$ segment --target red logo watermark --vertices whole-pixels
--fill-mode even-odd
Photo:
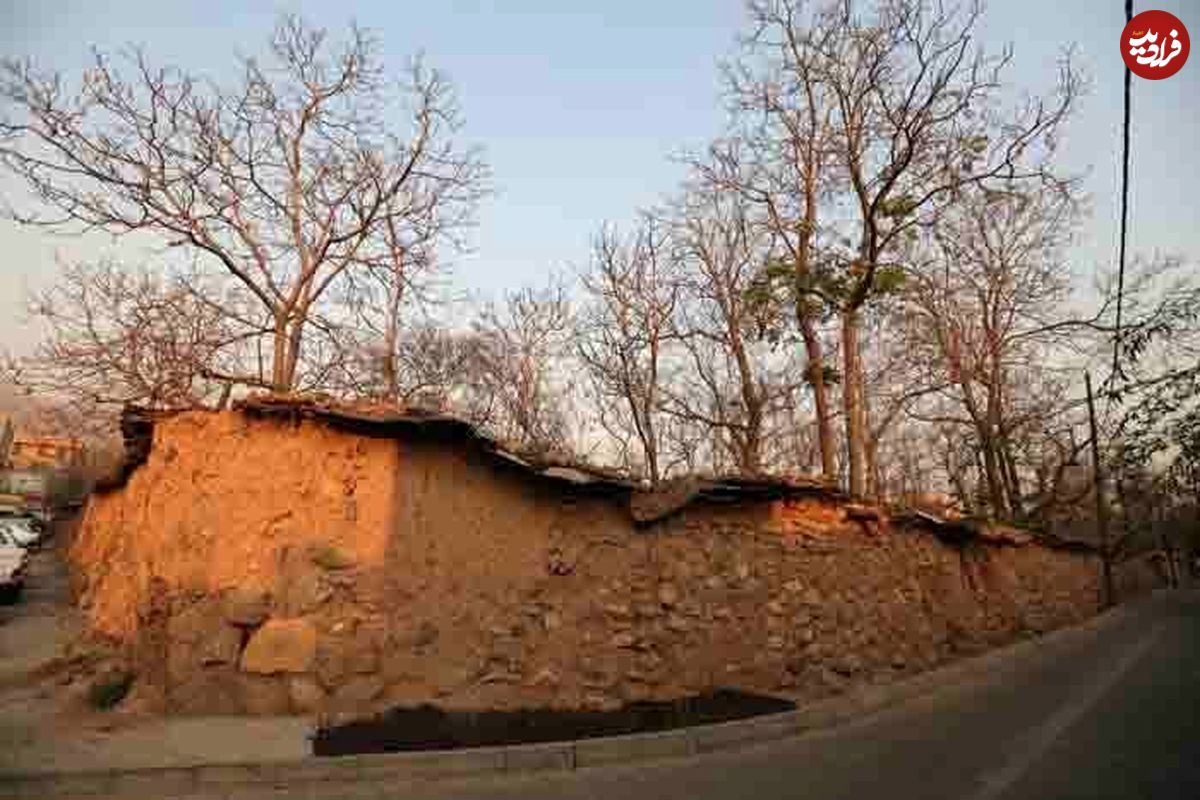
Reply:
[[[1167,78],[1178,72],[1187,60],[1190,49],[1190,40],[1187,29],[1179,19],[1170,13],[1159,10],[1150,10],[1138,14],[1129,21],[1122,32],[1120,44],[1122,57],[1126,65],[1136,75],[1147,80],[1159,80]]]

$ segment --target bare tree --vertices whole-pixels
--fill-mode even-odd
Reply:
[[[835,480],[837,444],[834,434],[825,343],[820,328],[828,310],[835,306],[827,287],[827,266],[821,257],[821,215],[829,210],[829,194],[834,185],[832,98],[821,71],[821,48],[801,34],[796,6],[759,1],[748,3],[750,31],[740,60],[725,69],[726,94],[734,116],[731,138],[712,147],[709,160],[696,164],[714,188],[741,193],[756,208],[780,255],[765,266],[767,279],[781,279],[806,353],[806,379],[812,389],[822,476]],[[816,36],[833,35],[830,30]]]
[[[205,295],[203,286],[163,277],[145,269],[132,269],[111,263],[64,265],[55,284],[29,298],[29,318],[45,332],[31,356],[9,360],[5,370],[8,380],[28,391],[89,404],[117,406],[132,403],[161,409],[219,404],[228,397],[233,373],[241,384],[254,382],[244,364],[247,344],[262,334],[265,328],[235,325],[231,313],[237,299],[224,296],[219,302]]]
[[[501,305],[489,304],[483,308],[474,324],[474,351],[463,404],[474,419],[487,427],[504,440],[529,451],[544,453],[561,451],[568,441],[570,432],[565,408],[567,390],[562,369],[568,347],[567,340],[572,329],[572,314],[565,287],[559,280],[553,280],[546,288],[536,289],[528,287],[508,293]]]
[[[830,163],[823,167],[835,190],[822,229],[829,246],[823,256],[832,274],[829,286],[841,319],[842,392],[850,491],[861,495],[867,488],[869,424],[865,408],[861,334],[863,308],[877,291],[888,288],[900,269],[899,251],[917,228],[932,225],[965,188],[998,180],[1056,183],[1051,167],[1055,133],[1070,109],[1079,84],[1067,61],[1062,65],[1057,95],[1048,99],[1035,98],[1013,112],[1001,112],[996,100],[1009,53],[991,57],[973,49],[973,35],[981,12],[977,4],[961,9],[921,0],[885,0],[864,11],[851,2],[831,2],[810,12],[797,0],[767,0],[752,5],[753,38],[770,56],[762,61],[759,85],[789,88],[810,84],[817,89],[774,93],[786,102],[767,104],[765,111],[780,116],[779,129],[800,147],[812,140],[813,153],[828,145]],[[807,128],[786,125],[793,118],[809,124]]]
[[[1047,321],[1060,317],[1070,291],[1070,274],[1063,252],[1072,230],[1076,201],[1069,192],[1022,191],[1015,185],[1008,190],[974,189],[961,192],[959,207],[945,212],[932,236],[931,261],[914,270],[907,298],[912,315],[913,354],[925,353],[939,389],[944,388],[969,425],[981,459],[991,509],[1000,516],[1020,516],[1023,511],[1022,472],[1017,459],[1017,442],[1026,430],[1037,430],[1039,422],[1062,413],[1065,387],[1051,363],[1054,326]]]
[[[583,288],[592,302],[579,319],[578,354],[596,392],[599,423],[620,446],[624,468],[641,472],[655,485],[664,476],[662,395],[669,349],[674,337],[673,323],[680,290],[673,268],[670,243],[665,240],[665,226],[648,213],[632,235],[623,240],[615,230],[604,228],[597,237],[593,248],[592,271],[583,277]],[[637,455],[629,454],[626,441],[636,441]]]
[[[717,469],[728,464],[742,474],[757,474],[766,470],[765,451],[775,410],[791,406],[800,380],[787,359],[772,358],[772,347],[765,339],[766,322],[760,315],[762,308],[751,289],[767,254],[769,242],[763,230],[751,220],[745,201],[738,193],[711,191],[703,182],[681,198],[674,215],[672,235],[681,265],[681,292],[676,324],[677,334],[685,349],[687,366],[664,394],[665,409],[678,420],[707,430],[715,446],[712,460]]]
[[[361,270],[347,275],[341,298],[344,305],[352,309],[351,332],[359,363],[365,354],[369,363],[364,373],[377,384],[366,387],[368,392],[393,400],[401,400],[426,380],[427,373],[421,369],[413,375],[402,374],[405,368],[430,366],[421,357],[404,351],[418,340],[443,345],[455,337],[442,336],[429,321],[430,314],[445,301],[440,283],[443,273],[445,251],[461,252],[466,248],[462,233],[473,224],[476,205],[484,191],[476,176],[465,173],[452,180],[417,177],[396,200],[405,205],[403,212],[387,216],[382,232],[385,246]],[[446,347],[437,347],[438,354],[446,355]],[[472,165],[464,165],[464,170],[476,168]]]
[[[475,154],[458,148],[451,137],[458,120],[451,91],[441,75],[415,63],[404,83],[388,82],[375,58],[376,47],[362,31],[353,30],[347,42],[336,46],[321,32],[289,16],[277,25],[266,60],[243,58],[240,81],[228,88],[197,79],[176,69],[154,66],[140,49],[123,61],[128,78],[109,57],[98,54],[73,91],[60,76],[38,72],[28,63],[4,62],[0,86],[7,113],[0,121],[0,164],[25,181],[42,205],[36,212],[7,211],[17,221],[66,230],[98,229],[119,235],[141,230],[193,251],[248,292],[271,319],[271,387],[286,392],[296,385],[306,330],[334,284],[351,271],[389,259],[393,245],[388,231],[405,226],[417,213],[408,198],[428,195],[430,185],[457,187],[470,196],[483,175]]]

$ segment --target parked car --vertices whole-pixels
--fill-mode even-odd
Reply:
[[[41,530],[27,517],[11,517],[9,518],[0,518],[0,535],[10,540],[11,544],[25,548],[34,547],[41,539]]]
[[[29,528],[40,535],[44,535],[47,530],[47,523],[41,519],[30,514],[22,514],[11,518],[25,527]]]
[[[19,597],[24,585],[28,561],[28,556],[24,548],[8,544],[0,543],[0,603],[14,603]]]
[[[0,526],[0,547],[9,547],[18,548],[24,551],[28,550],[32,545],[15,536],[7,527]]]

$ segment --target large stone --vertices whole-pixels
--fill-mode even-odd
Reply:
[[[609,689],[617,685],[619,681],[619,676],[614,673],[592,668],[585,671],[580,681],[582,686],[587,689]]]
[[[222,619],[219,613],[215,613],[212,605],[204,603],[195,603],[181,607],[176,603],[170,612],[166,627],[168,638],[172,644],[183,642],[193,642],[204,638],[214,622],[220,623]]]
[[[270,597],[265,591],[240,587],[235,587],[226,591],[222,598],[222,603],[225,620],[230,624],[243,627],[254,627],[263,623],[269,615]]]
[[[310,675],[293,675],[288,680],[288,688],[292,709],[301,713],[315,713],[323,710],[326,700],[326,693],[320,684]]]
[[[378,672],[380,665],[380,654],[385,638],[385,631],[381,626],[361,625],[349,638],[345,651],[346,666],[349,671],[356,674],[368,674]]]
[[[315,628],[309,621],[302,619],[273,619],[266,622],[252,637],[242,655],[241,666],[243,671],[257,674],[298,673],[311,671],[315,660],[317,635]]]
[[[853,653],[846,653],[838,657],[831,666],[832,670],[837,674],[844,677],[849,677],[862,671],[864,665],[862,659]]]
[[[372,674],[381,670],[380,656],[384,635],[382,628],[361,626],[348,636],[322,636],[318,642],[315,661],[315,670],[318,681],[329,690],[342,684],[350,676],[358,674]]]
[[[288,713],[290,709],[290,696],[288,683],[283,678],[248,674],[241,674],[240,679],[242,705],[247,713],[257,715],[280,715]]]
[[[454,668],[438,670],[432,678],[432,682],[436,693],[440,696],[444,696],[479,680],[487,671],[485,664],[468,664]],[[519,667],[510,665],[514,672],[519,673]]]
[[[167,706],[171,711],[181,714],[237,714],[243,710],[238,682],[238,675],[231,667],[211,667],[197,670],[189,675],[183,680],[170,686],[167,693]]]
[[[560,672],[552,667],[546,667],[533,674],[526,682],[526,686],[537,687],[556,687],[562,682],[562,676]]]
[[[429,702],[436,695],[436,688],[423,681],[417,680],[408,680],[387,685],[385,697],[389,704],[414,705]]]
[[[388,683],[401,683],[421,681],[430,673],[428,658],[409,650],[389,649],[382,654],[381,673]],[[318,677],[322,684],[329,688],[325,671],[318,671]]]
[[[647,602],[636,604],[635,611],[638,617],[643,618],[651,618],[655,617],[661,613],[661,608],[659,604]]]
[[[676,614],[672,614],[666,618],[666,626],[668,630],[678,633],[690,630],[692,626],[691,622],[685,617]]]
[[[240,654],[242,635],[240,631],[228,625],[214,626],[214,629],[209,637],[199,642],[197,648],[200,664],[205,666],[220,664],[236,664]]]
[[[600,711],[606,712],[618,710],[622,707],[622,703],[621,699],[608,694],[597,692],[593,692],[585,695],[582,702],[583,708],[587,710]]]
[[[414,652],[422,652],[436,643],[440,635],[438,627],[429,620],[423,620],[418,625],[395,631],[391,638],[390,647],[403,650],[410,650]]]
[[[318,571],[304,571],[290,576],[283,584],[281,596],[278,602],[279,610],[284,617],[291,617],[305,615],[317,610],[332,597],[332,589]]]
[[[363,708],[379,697],[383,693],[385,686],[384,681],[377,676],[361,676],[352,680],[340,688],[334,693],[333,700],[334,707],[340,710],[353,710]]]
[[[632,648],[637,642],[636,636],[632,632],[626,631],[621,631],[611,638],[610,643],[613,647],[620,648]]]
[[[505,665],[502,665],[485,673],[478,681],[483,684],[515,684],[521,682],[521,674]]]
[[[241,630],[226,623],[218,603],[212,602],[198,602],[185,607],[169,618],[165,644],[166,677],[169,684],[174,685],[186,683],[195,672],[209,666],[226,665],[235,665],[239,657],[242,641]]]
[[[315,674],[317,682],[328,690],[332,690],[344,683],[347,676],[350,672],[345,650],[345,639],[338,637],[321,637],[317,645],[314,663]]]
[[[632,610],[628,604],[624,603],[610,603],[604,605],[603,609],[604,613],[610,617],[620,619],[624,618],[626,619],[632,616]]]

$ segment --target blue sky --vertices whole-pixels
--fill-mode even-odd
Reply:
[[[592,233],[605,221],[622,222],[675,187],[683,172],[671,155],[701,146],[722,129],[717,62],[732,53],[744,13],[739,0],[479,2],[262,2],[215,0],[199,3],[134,0],[4,0],[0,5],[0,53],[72,71],[84,63],[91,46],[110,51],[129,43],[144,44],[153,58],[221,79],[231,65],[233,52],[259,52],[279,11],[298,11],[317,24],[338,29],[352,21],[376,31],[388,64],[398,69],[417,50],[454,80],[466,120],[464,139],[484,147],[497,193],[483,204],[472,253],[457,260],[454,284],[487,295],[511,286],[541,282],[550,271],[584,264]],[[1072,257],[1081,276],[1115,259],[1121,74],[1117,42],[1124,20],[1121,0],[1064,0],[1056,3],[994,0],[985,17],[983,37],[990,46],[1014,45],[1015,64],[1009,76],[1017,90],[1041,91],[1052,84],[1057,53],[1071,41],[1092,86],[1064,142],[1064,161],[1072,171],[1087,172],[1092,211]],[[1200,56],[1193,53],[1182,71],[1168,81],[1134,81],[1135,124],[1131,242],[1133,253],[1172,252],[1195,262],[1200,254]],[[111,245],[106,238],[65,239],[0,223],[0,341],[22,350],[32,338],[18,319],[23,291],[53,275],[56,253],[78,258],[94,257]],[[1136,2],[1134,12],[1153,7],[1173,12],[1200,37],[1200,0],[1163,0],[1152,5]],[[0,193],[13,194],[12,182],[0,176]]]

